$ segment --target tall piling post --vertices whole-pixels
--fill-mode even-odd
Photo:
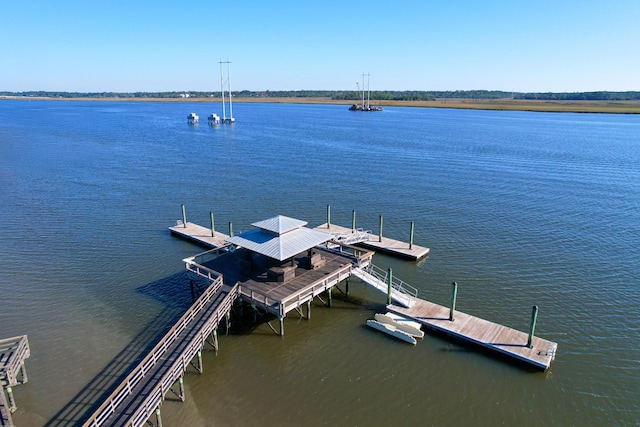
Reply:
[[[538,311],[538,307],[539,306],[535,305],[532,308],[532,314],[531,318],[530,331],[528,336],[527,347],[532,348],[533,348],[532,341],[534,334],[537,318]]]
[[[6,389],[8,397],[9,409],[11,413],[15,412],[17,409],[17,407],[13,393],[12,387],[7,385]],[[0,392],[2,392],[1,385],[0,387]]]
[[[214,237],[215,237],[215,228],[214,215],[212,211],[210,211],[210,216],[211,232],[211,236]]]
[[[356,211],[354,210],[352,210],[352,232],[355,232],[356,228]]]
[[[382,242],[383,228],[383,217],[381,214],[379,217],[379,242]]]
[[[155,411],[156,419],[156,426],[158,427],[162,427],[162,420],[161,416],[160,407],[157,407]]]
[[[415,222],[411,221],[410,226],[410,234],[409,249],[412,249],[414,237],[414,223]]]
[[[449,318],[450,321],[454,321],[454,315],[456,303],[457,293],[457,282],[453,282],[452,285],[452,299]]]
[[[331,223],[331,207],[328,203],[327,208],[327,228],[330,229]]]
[[[182,213],[182,217],[183,227],[185,228],[187,227],[186,214],[185,206],[183,203],[181,206]]]
[[[390,268],[388,269],[387,280],[387,303],[389,306],[392,302],[392,290],[393,276],[392,269]]]
[[[24,360],[21,364],[20,370],[22,378],[22,382],[23,384],[28,382],[28,379],[25,365]]]
[[[229,236],[232,237],[233,237],[233,227],[232,222],[227,223],[229,224]]]
[[[179,396],[182,402],[186,401],[185,400],[185,392],[183,380],[183,379],[182,375],[179,379]]]

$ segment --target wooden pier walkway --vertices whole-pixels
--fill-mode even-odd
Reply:
[[[214,236],[212,236],[211,228],[204,227],[190,222],[185,224],[180,221],[176,226],[169,227],[172,234],[200,245],[209,248],[217,248],[225,245],[225,239],[229,238],[228,235],[215,231]]]
[[[212,277],[211,284],[190,308],[153,349],[133,370],[125,379],[88,419],[82,426],[92,426],[113,425],[138,427],[145,424],[154,413],[160,426],[160,406],[166,395],[171,391],[181,400],[185,400],[182,376],[197,355],[198,363],[195,368],[202,373],[201,351],[209,338],[213,337],[213,345],[217,350],[217,335],[216,330],[222,318],[227,316],[238,293],[238,286],[228,287],[223,285],[222,276]],[[179,391],[172,390],[176,383],[179,382]]]
[[[428,256],[431,249],[382,236],[381,240],[378,235],[370,234],[370,239],[355,244],[366,248],[396,256],[416,261]],[[354,233],[353,229],[332,224],[325,223],[315,228],[316,230],[338,235],[342,235]]]
[[[546,370],[554,359],[557,348],[557,343],[533,336],[532,347],[528,347],[527,343],[529,334],[457,311],[454,312],[454,321],[449,321],[450,308],[442,306],[417,298],[414,304],[409,308],[389,304],[386,309],[419,322],[430,329],[438,331],[466,342],[476,344],[488,349],[519,360],[533,366]]]
[[[0,426],[13,426],[11,414],[17,409],[12,390],[13,386],[28,382],[24,361],[31,356],[27,336],[25,335],[0,340]],[[7,396],[4,395],[6,390]]]

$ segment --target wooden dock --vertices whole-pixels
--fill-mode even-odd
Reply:
[[[231,252],[221,249],[208,251],[185,260],[187,270],[205,279],[221,274],[227,284],[235,283],[239,284],[239,295],[244,301],[277,317],[280,323],[280,335],[284,334],[282,323],[288,312],[301,309],[302,305],[307,304],[307,317],[309,313],[309,302],[325,292],[330,306],[332,288],[351,276],[353,269],[369,265],[374,252],[349,246],[343,245],[340,251],[317,247],[313,249],[322,260],[322,265],[313,268],[308,265],[309,260],[303,253],[293,259],[293,278],[283,281],[270,276],[267,266],[255,266],[250,269],[242,268],[243,262],[247,260],[248,251],[244,248]],[[254,258],[254,264],[260,264],[260,257]]]
[[[558,344],[535,336],[532,339],[532,348],[528,347],[527,343],[529,334],[522,332],[457,311],[454,312],[454,321],[449,321],[450,308],[442,306],[417,298],[411,309],[395,305],[387,305],[388,310],[419,322],[430,329],[438,331],[466,342],[472,343],[521,361],[529,365],[545,370],[549,367],[555,356]]]
[[[425,247],[420,246],[382,236],[382,239],[378,235],[370,234],[369,240],[362,241],[356,244],[360,246],[380,252],[416,261],[428,256],[430,249]],[[325,223],[315,228],[316,230],[338,235],[343,235],[355,232],[353,229],[332,224]]]
[[[31,356],[27,336],[25,335],[0,340],[0,426],[13,426],[11,415],[17,408],[11,387],[28,382],[24,361]],[[4,395],[6,390],[7,396]]]
[[[202,373],[201,351],[207,341],[217,350],[217,337],[216,330],[222,319],[227,316],[238,293],[238,286],[230,288],[223,285],[222,277],[213,277],[210,285],[180,319],[100,406],[83,424],[83,427],[109,425],[116,425],[136,427],[144,425],[155,413],[156,425],[161,425],[160,406],[166,395],[171,392],[183,402],[185,397],[182,377],[190,364]],[[195,365],[192,360],[197,357],[198,361]]]
[[[180,222],[175,226],[169,227],[171,233],[177,236],[190,241],[207,248],[217,248],[225,245],[225,239],[229,238],[228,235],[215,231],[214,236],[213,237],[211,228],[204,227],[190,222],[184,223]]]

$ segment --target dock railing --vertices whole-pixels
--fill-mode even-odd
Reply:
[[[410,297],[417,297],[418,290],[414,287],[400,279],[395,276],[392,276],[392,289]],[[388,277],[388,272],[378,267],[371,263],[365,268],[362,269],[386,284],[387,283]]]
[[[119,404],[132,394],[135,387],[145,376],[161,359],[168,349],[207,303],[209,303],[216,293],[223,285],[223,277],[218,275],[206,290],[180,319],[151,351],[133,370],[83,425],[96,427],[103,425],[116,410]],[[168,375],[164,377],[159,387],[154,390],[147,399],[144,406],[137,410],[134,419],[138,420],[146,416],[140,423],[136,422],[132,425],[141,425],[147,420],[149,415],[158,407],[159,402],[163,399],[166,392],[177,379],[176,372],[183,373],[197,351],[192,350],[200,344],[199,350],[208,334],[199,333],[195,342],[191,343],[180,359],[172,368]],[[237,292],[237,284],[232,291]],[[147,406],[153,401],[153,405]],[[210,325],[211,321],[204,326]]]

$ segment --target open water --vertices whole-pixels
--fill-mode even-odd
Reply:
[[[457,309],[527,332],[533,303],[540,307],[536,334],[559,344],[557,358],[547,372],[532,371],[429,333],[415,348],[363,326],[383,306],[384,296],[352,282],[350,300],[335,300],[332,309],[314,303],[310,322],[290,315],[285,321],[285,337],[278,337],[262,322],[220,338],[220,353],[204,352],[204,375],[186,375],[187,402],[166,401],[162,408],[164,426],[287,425],[639,425],[640,408],[640,116],[394,108],[372,114],[349,112],[345,106],[235,104],[236,125],[209,127],[205,119],[210,112],[221,113],[220,104],[30,101],[0,101],[0,338],[28,334],[32,355],[27,361],[29,383],[13,388],[19,409],[13,416],[18,426],[74,425],[101,390],[107,389],[187,308],[190,297],[182,259],[202,249],[170,236],[167,228],[181,217],[180,204],[186,204],[188,220],[207,226],[211,210],[221,231],[232,221],[235,233],[251,229],[250,223],[280,214],[307,220],[313,227],[326,221],[326,205],[332,205],[332,223],[350,226],[352,209],[357,211],[357,226],[377,232],[379,214],[384,216],[384,235],[407,241],[411,220],[416,224],[415,243],[432,249],[429,259],[416,263],[375,255],[374,263],[418,288],[421,297],[448,306],[452,281],[459,282]],[[189,127],[185,118],[193,110],[203,122]]]

